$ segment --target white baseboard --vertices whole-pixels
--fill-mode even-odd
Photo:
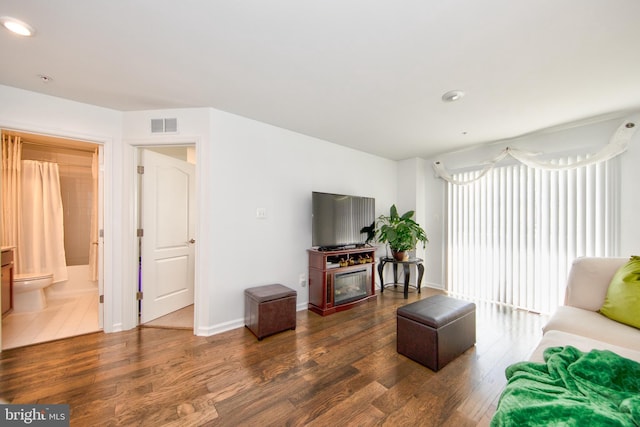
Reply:
[[[244,318],[226,322],[215,325],[199,327],[195,330],[195,335],[200,336],[209,336],[214,335],[231,330],[242,327],[244,327]]]
[[[226,322],[215,325],[200,327],[196,329],[195,335],[200,336],[210,336],[235,329],[240,328],[245,326],[244,318]],[[296,306],[296,311],[303,311],[308,309],[308,302],[298,303]]]

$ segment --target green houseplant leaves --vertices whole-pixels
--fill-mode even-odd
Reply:
[[[392,250],[396,252],[402,252],[412,250],[415,248],[418,242],[422,242],[423,249],[426,245],[428,239],[425,231],[418,223],[413,220],[414,212],[413,210],[407,212],[400,216],[394,203],[390,209],[389,215],[382,215],[378,217],[376,227],[376,239],[380,242],[387,243]]]

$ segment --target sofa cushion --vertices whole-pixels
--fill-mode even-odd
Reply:
[[[628,258],[586,257],[581,257],[574,260],[569,274],[565,296],[565,305],[576,307],[593,311],[598,311],[603,304],[609,284],[612,278],[618,269],[628,261]]]
[[[555,347],[571,345],[584,352],[588,352],[594,349],[603,350],[609,350],[623,357],[640,362],[640,351],[633,350],[626,347],[611,344],[566,332],[555,330],[551,330],[545,334],[537,346],[528,358],[529,361],[538,362],[544,362],[543,354],[545,349],[551,347]]]
[[[626,264],[620,267],[610,282],[603,306],[600,310],[601,313],[609,318],[628,325],[640,328],[640,257],[634,255]]]
[[[587,337],[588,338],[602,341],[606,343],[629,348],[640,351],[640,331],[633,327],[612,320],[597,312],[591,311],[569,306],[560,306],[553,315],[543,329],[545,334],[552,330],[557,330]]]

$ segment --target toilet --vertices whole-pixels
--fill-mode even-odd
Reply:
[[[28,274],[18,274],[14,275],[13,288],[13,308],[14,312],[20,312],[39,311],[44,309],[47,305],[44,289],[53,283],[53,273],[30,273]]]

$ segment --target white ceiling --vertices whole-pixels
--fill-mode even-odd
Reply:
[[[386,0],[114,0],[97,2],[82,0],[1,0],[0,13],[26,21],[38,31],[33,38],[22,38],[0,30],[0,84],[16,87],[123,111],[191,107],[212,107],[392,159],[427,157],[479,143],[506,139],[566,123],[640,108],[640,1],[636,0]],[[459,102],[443,103],[440,97],[452,88],[467,92]],[[44,84],[37,76],[49,75],[54,81]]]

